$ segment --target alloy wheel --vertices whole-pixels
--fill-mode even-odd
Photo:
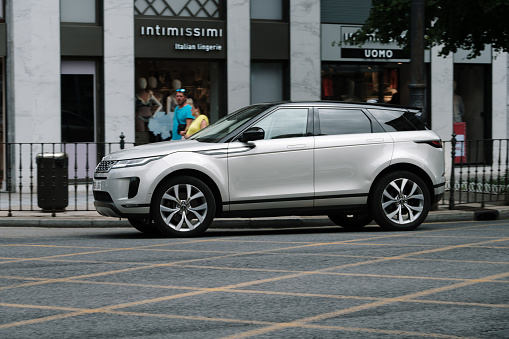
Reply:
[[[176,184],[168,189],[163,195],[160,202],[160,210],[161,216],[164,222],[175,231],[182,232],[191,231],[200,226],[206,217],[208,212],[208,207],[207,200],[203,192],[192,184]]]

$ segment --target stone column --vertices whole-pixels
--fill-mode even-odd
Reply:
[[[250,0],[229,0],[227,3],[227,80],[228,106],[228,114],[238,109],[250,104],[250,61],[251,57],[250,40]]]
[[[105,142],[118,142],[120,134],[124,133],[126,142],[134,142],[135,136],[134,130],[135,126],[135,87],[134,70],[135,66],[134,43],[134,2],[121,0],[104,0],[104,114]]]
[[[509,121],[508,116],[509,112],[508,75],[508,53],[500,53],[492,51],[493,58],[492,61],[492,118],[492,139],[508,139],[509,137],[508,125]],[[506,159],[507,149],[509,146],[504,140],[494,142],[493,155],[493,164],[497,167],[499,162],[502,169],[507,164],[508,159]],[[499,160],[499,155],[501,156]]]
[[[291,100],[319,100],[321,96],[321,51],[320,28],[320,0],[290,0],[290,87],[291,85],[290,96]]]
[[[431,54],[431,128],[437,132],[444,141],[450,141],[453,130],[453,100],[454,92],[453,88],[454,76],[454,68],[453,55],[451,54],[445,57],[437,56],[442,46],[432,47]],[[445,149],[446,171],[451,168],[451,151],[450,142]]]
[[[492,106],[492,139],[505,139],[509,138],[508,127],[508,103],[508,53],[498,53],[493,50],[492,69],[492,85],[493,89]]]
[[[61,130],[60,115],[61,107],[60,84],[60,0],[26,0],[24,1],[7,1],[6,16],[8,25],[7,48],[6,83],[7,96],[8,142],[61,142]]]
[[[431,128],[438,132],[440,136],[443,140],[450,140],[453,129],[453,89],[454,67],[452,54],[446,57],[438,56],[441,46],[431,48],[431,108],[432,112],[431,121]]]

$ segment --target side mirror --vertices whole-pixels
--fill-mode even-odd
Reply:
[[[264,139],[265,135],[265,133],[263,129],[259,127],[252,127],[243,132],[239,139],[242,142],[246,142]]]

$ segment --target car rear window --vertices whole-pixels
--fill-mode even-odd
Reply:
[[[422,120],[415,113],[407,111],[399,110],[370,109],[369,109],[369,111],[380,123],[387,132],[401,131],[405,131],[426,130],[428,129]]]

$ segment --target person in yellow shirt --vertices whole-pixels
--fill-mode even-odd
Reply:
[[[193,134],[206,127],[210,124],[205,110],[205,105],[198,101],[193,101],[191,109],[192,114],[195,118],[190,125],[185,136],[186,139]]]

